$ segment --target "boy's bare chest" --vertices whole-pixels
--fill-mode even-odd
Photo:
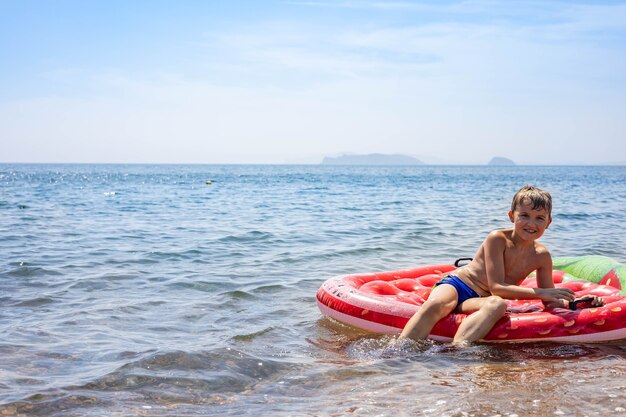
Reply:
[[[532,272],[536,270],[538,266],[538,256],[535,250],[520,250],[513,248],[505,250],[504,256],[505,276],[506,281],[515,284],[527,277]]]

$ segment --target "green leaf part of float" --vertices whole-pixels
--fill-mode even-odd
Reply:
[[[620,290],[620,295],[626,295],[626,265],[621,264],[609,257],[596,255],[587,255],[589,256],[571,257],[563,257],[553,258],[553,269],[562,271],[566,273],[564,280],[584,280],[599,284],[612,286]]]

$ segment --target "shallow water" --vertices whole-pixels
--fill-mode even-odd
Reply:
[[[512,194],[524,183],[533,183],[553,192],[555,220],[542,239],[555,256],[602,254],[626,263],[626,243],[622,222],[626,215],[626,167],[384,167],[140,165],[4,165],[0,168],[0,415],[71,416],[255,415],[594,416],[626,415],[626,343],[595,345],[474,345],[460,349],[432,342],[399,344],[395,338],[361,333],[320,316],[314,294],[324,279],[337,274],[398,269],[419,265],[450,262],[459,257],[471,256],[489,230],[509,226],[506,214]]]

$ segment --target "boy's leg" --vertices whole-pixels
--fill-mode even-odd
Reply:
[[[458,297],[457,291],[452,285],[446,284],[441,284],[434,288],[426,301],[420,308],[416,314],[408,321],[403,330],[400,337],[403,338],[407,337],[415,340],[426,339],[434,326],[438,321],[453,311],[457,305]]]
[[[454,343],[461,342],[473,342],[485,337],[495,324],[506,313],[506,304],[504,300],[497,296],[488,296],[490,297],[472,298],[468,299],[458,306],[455,312],[469,314],[460,325],[454,338]]]

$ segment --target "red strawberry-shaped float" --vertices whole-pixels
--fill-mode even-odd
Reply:
[[[592,256],[575,258],[555,258],[553,275],[555,286],[571,288],[579,298],[588,295],[602,296],[605,301],[605,306],[579,309],[544,309],[540,300],[507,300],[508,307],[506,315],[498,321],[482,341],[489,342],[525,342],[548,341],[571,343],[586,342],[604,342],[626,338],[626,295],[622,295],[622,280],[626,278],[626,268],[609,258]],[[428,297],[433,286],[445,274],[456,269],[454,265],[435,265],[406,270],[378,273],[347,275],[335,277],[326,281],[317,292],[318,305],[323,314],[341,322],[369,331],[388,334],[399,333],[407,322]],[[465,314],[450,314],[435,325],[430,335],[433,340],[451,341]],[[529,277],[520,285],[536,287],[535,277]]]

